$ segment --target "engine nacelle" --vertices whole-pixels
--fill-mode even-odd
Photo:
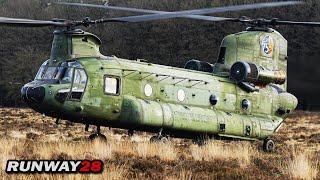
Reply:
[[[190,60],[186,63],[184,68],[187,69],[195,70],[197,71],[208,72],[212,72],[213,70],[213,65],[207,62],[196,60],[192,59],[194,60]]]
[[[286,79],[286,75],[285,71],[281,70],[270,70],[266,69],[261,66],[258,66],[252,63],[251,63],[240,61],[234,63],[231,67],[230,72],[230,78],[236,82],[236,83],[249,82],[255,84],[262,85],[266,85],[270,83],[272,83],[281,85],[285,83]]]

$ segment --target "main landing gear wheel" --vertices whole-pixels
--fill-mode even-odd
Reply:
[[[105,135],[101,134],[100,127],[101,126],[97,126],[97,128],[96,133],[90,135],[89,138],[91,140],[97,140],[98,139],[99,140],[106,141],[107,139]]]
[[[204,135],[200,135],[196,137],[193,139],[192,138],[192,143],[198,145],[198,146],[202,146],[206,145],[209,141],[209,140],[214,138],[214,137],[206,135],[207,134],[202,134]]]
[[[274,140],[270,138],[266,138],[263,142],[263,150],[266,152],[274,152],[275,150],[275,144]]]
[[[90,140],[98,140],[96,139],[106,141],[107,140],[106,136],[100,133],[94,133],[96,134],[91,134],[89,137]]]
[[[167,142],[168,140],[169,139],[165,136],[160,136],[156,135],[158,136],[153,136],[150,138],[150,142],[152,143],[159,142]]]
[[[167,142],[168,140],[168,136],[162,133],[163,129],[161,128],[157,135],[151,137],[150,140],[151,143],[158,142]]]
[[[193,138],[192,143],[199,146],[203,146],[207,144],[207,141],[205,139],[197,138],[198,139],[194,139]]]

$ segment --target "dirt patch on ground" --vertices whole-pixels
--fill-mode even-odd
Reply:
[[[49,117],[45,117],[29,109],[1,108],[0,113],[0,143],[4,145],[0,150],[1,169],[5,168],[6,159],[101,159],[105,162],[105,169],[102,174],[89,176],[79,174],[73,175],[48,175],[44,174],[22,175],[9,175],[2,171],[0,175],[5,178],[11,178],[26,179],[31,177],[36,179],[47,178],[62,178],[86,179],[97,178],[112,179],[135,178],[142,179],[146,178],[151,179],[290,179],[294,177],[303,177],[296,172],[297,160],[303,161],[308,168],[308,177],[320,179],[319,167],[320,149],[320,113],[297,111],[287,119],[281,129],[275,135],[278,147],[276,153],[264,153],[261,149],[261,142],[246,142],[214,141],[202,147],[192,144],[191,140],[177,139],[172,139],[165,144],[148,142],[151,134],[140,132],[131,137],[127,136],[125,130],[102,128],[102,133],[109,137],[107,142],[94,142],[88,141],[88,136],[95,131],[95,127],[91,127],[89,132],[84,132],[84,125],[62,121],[59,125],[55,125],[55,120]],[[306,155],[304,159],[297,159],[301,154]]]

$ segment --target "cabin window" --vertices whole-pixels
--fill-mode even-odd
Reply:
[[[178,100],[182,102],[183,101],[185,100],[185,95],[186,97],[184,90],[180,89],[179,88],[177,95]]]
[[[146,84],[144,88],[144,92],[147,97],[150,97],[152,95],[153,91],[152,86],[150,84]]]
[[[217,63],[224,64],[225,62],[226,47],[221,47],[220,50]]]
[[[119,95],[120,93],[120,79],[117,77],[113,77],[107,76],[106,75],[105,80],[104,92],[108,94],[115,95]]]
[[[70,100],[71,99],[80,100],[84,92],[86,86],[87,80],[87,76],[84,70],[85,69],[74,68],[74,74],[72,87]]]

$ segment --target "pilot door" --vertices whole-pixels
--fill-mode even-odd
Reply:
[[[71,87],[67,89],[69,91],[64,104],[64,108],[70,112],[68,113],[72,113],[79,114],[83,110],[83,106],[81,106],[81,102],[83,98],[85,92],[88,79],[88,77],[84,69],[82,68],[75,67],[71,67],[66,70],[65,75],[61,82],[69,82],[71,83],[66,83]]]
[[[73,70],[73,73],[71,86],[69,95],[68,100],[75,101],[81,101],[82,98],[86,87],[87,81],[87,76],[85,70],[81,68],[73,68],[71,71]]]

